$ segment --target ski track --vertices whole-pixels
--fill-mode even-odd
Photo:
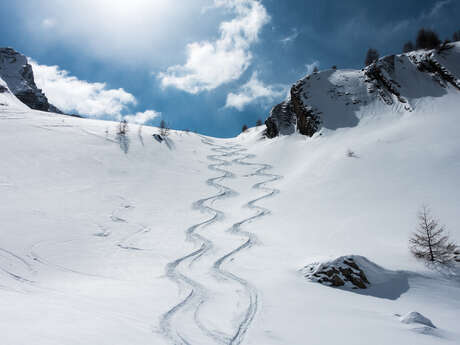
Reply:
[[[32,274],[36,273],[32,266],[25,260],[21,257],[10,251],[2,248],[0,248],[0,257],[3,257],[9,261],[18,263],[30,273]],[[35,283],[31,280],[13,272],[9,268],[1,267],[0,265],[0,270],[5,274],[11,278],[22,283]]]
[[[222,152],[217,155],[208,155],[207,158],[214,163],[208,165],[208,169],[222,173],[223,175],[208,179],[206,183],[216,188],[219,192],[213,196],[201,199],[193,203],[193,207],[205,213],[210,213],[211,217],[204,221],[194,225],[186,230],[186,241],[200,245],[199,249],[192,252],[167,264],[166,269],[166,276],[176,283],[181,288],[188,286],[191,290],[187,297],[163,314],[160,321],[160,329],[163,334],[175,344],[182,345],[190,345],[191,343],[180,334],[178,330],[173,329],[172,324],[172,318],[179,312],[186,307],[193,306],[197,309],[203,304],[207,297],[207,291],[202,285],[183,274],[177,271],[179,265],[187,260],[191,259],[190,265],[213,247],[213,242],[196,232],[201,228],[208,226],[223,218],[224,214],[223,212],[206,205],[206,203],[232,196],[236,194],[233,190],[218,183],[224,179],[235,177],[230,171],[228,171],[222,168],[231,164],[222,158],[234,154],[234,151]],[[221,146],[211,149],[215,152],[218,152],[226,147]],[[206,139],[201,139],[204,144],[213,145]],[[205,332],[207,331],[201,327],[201,323],[197,322],[197,326]],[[232,150],[234,145],[226,148]]]
[[[187,297],[174,306],[161,317],[160,324],[160,330],[174,345],[192,345],[192,340],[184,338],[177,329],[173,327],[172,320],[175,315],[180,313],[184,308],[195,307],[194,320],[196,325],[209,337],[220,343],[230,345],[237,345],[241,344],[258,309],[258,290],[244,279],[223,268],[224,263],[233,258],[242,251],[254,245],[258,240],[253,233],[240,229],[243,225],[270,214],[270,210],[257,205],[258,201],[274,196],[279,190],[264,186],[268,183],[276,181],[282,178],[281,176],[267,173],[265,171],[273,168],[270,164],[250,163],[245,160],[256,156],[247,154],[242,157],[233,159],[230,163],[222,158],[240,154],[248,150],[238,145],[217,145],[203,137],[202,142],[207,145],[212,146],[211,150],[221,154],[207,156],[208,160],[216,162],[208,165],[208,169],[222,173],[224,175],[208,179],[207,184],[219,189],[218,194],[197,201],[192,205],[201,211],[212,214],[211,218],[187,228],[186,235],[186,240],[200,245],[200,248],[188,254],[169,263],[166,267],[166,276],[177,284],[182,289],[186,284],[191,290]],[[241,321],[232,335],[228,335],[218,331],[211,331],[200,321],[199,314],[200,309],[207,299],[206,287],[177,271],[178,266],[189,259],[189,268],[213,247],[213,243],[196,231],[214,223],[225,216],[223,212],[204,204],[235,195],[238,193],[224,185],[217,183],[227,178],[234,178],[235,174],[223,168],[234,163],[249,166],[258,167],[255,172],[245,176],[267,177],[270,179],[254,184],[251,188],[266,191],[266,194],[248,202],[243,206],[257,211],[256,214],[233,224],[227,231],[233,234],[246,237],[244,243],[219,258],[210,269],[223,279],[234,281],[242,286],[249,297],[249,304]]]

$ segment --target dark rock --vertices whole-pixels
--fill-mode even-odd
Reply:
[[[11,92],[22,102],[32,109],[50,112],[62,113],[58,108],[49,103],[47,98],[43,92],[35,84],[33,72],[31,65],[27,62],[27,58],[23,55],[10,48],[0,48],[0,76],[6,83]]]
[[[322,284],[334,287],[340,287],[349,284],[354,289],[366,289],[370,283],[365,274],[352,257],[341,257],[333,261],[325,263],[317,263],[306,266],[303,270],[304,275],[307,279],[318,282]]]
[[[279,135],[287,135],[291,134],[295,132],[296,121],[294,111],[293,113],[292,105],[290,101],[285,101],[275,106],[270,112],[270,116],[265,123],[267,127],[265,134],[267,137],[272,138]]]
[[[159,142],[159,143],[163,142],[164,139],[161,135],[157,134],[153,134],[153,138]]]
[[[321,123],[319,113],[313,110],[313,108],[308,106],[303,103],[301,94],[303,83],[299,82],[292,87],[290,92],[291,96],[290,100],[281,103],[277,105],[271,110],[270,115],[265,122],[267,128],[264,135],[271,138],[281,135],[288,135],[294,133],[297,129],[299,133],[309,136],[311,136],[318,130]]]

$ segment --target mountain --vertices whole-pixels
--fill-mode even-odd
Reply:
[[[125,135],[119,134],[119,123],[73,117],[29,109],[13,95],[6,83],[0,80],[0,239],[0,332],[3,344],[72,345],[217,344],[250,345],[361,344],[384,345],[390,344],[453,345],[459,344],[460,265],[429,267],[411,255],[408,242],[417,224],[417,211],[426,203],[455,242],[460,243],[460,197],[460,131],[458,90],[449,83],[439,88],[428,73],[406,68],[405,72],[418,76],[421,90],[438,91],[438,96],[412,97],[405,91],[406,102],[387,104],[378,98],[358,109],[353,123],[334,129],[322,127],[310,137],[295,132],[268,140],[263,136],[266,126],[251,128],[234,138],[222,139],[173,130],[159,141],[159,128],[129,124]],[[323,122],[344,124],[342,111],[323,115]],[[330,83],[325,75],[339,85],[335,78],[347,71],[322,71],[319,82]],[[340,110],[361,105],[335,101]],[[381,91],[363,89],[363,96],[374,97]],[[454,74],[457,60],[443,65]],[[404,109],[410,103],[412,111]]]
[[[448,88],[456,88],[460,100],[460,42],[444,44],[437,50],[421,50],[403,54],[386,56],[378,60],[361,70],[326,70],[308,75],[292,86],[289,99],[274,107],[266,121],[267,130],[266,135],[271,138],[280,134],[284,135],[293,133],[297,131],[302,134],[311,136],[321,128],[333,129],[356,126],[361,119],[367,114],[386,113],[405,113],[414,111],[418,106],[420,100],[424,98],[440,97],[446,94]]]
[[[31,65],[27,62],[27,58],[23,55],[10,48],[0,48],[0,76],[6,83],[11,92],[22,102],[32,109],[56,113],[62,113],[58,108],[48,102],[48,100],[42,90],[37,88],[34,79],[33,71]]]

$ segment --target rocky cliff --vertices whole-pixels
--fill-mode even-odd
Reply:
[[[43,92],[36,86],[31,65],[27,63],[27,58],[23,55],[10,48],[0,48],[0,76],[5,82],[12,93],[21,101],[32,109],[50,112],[62,113],[58,108],[49,103],[47,98]]]
[[[460,102],[460,42],[443,45],[440,49],[427,51],[423,50],[397,55],[391,55],[382,58],[361,70],[326,70],[308,75],[292,86],[289,99],[275,106],[271,112],[265,123],[267,127],[265,135],[270,138],[280,135],[292,134],[296,131],[310,137],[322,127],[330,129],[355,126],[365,116],[391,112],[411,112],[418,106],[420,99],[428,97],[439,97],[451,91],[458,92]]]

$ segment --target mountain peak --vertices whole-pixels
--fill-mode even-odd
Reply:
[[[62,113],[58,108],[48,102],[46,95],[36,85],[34,79],[33,71],[25,56],[16,51],[12,48],[6,47],[8,48],[0,48],[0,78],[4,80],[11,92],[21,101],[32,109],[57,113]]]

